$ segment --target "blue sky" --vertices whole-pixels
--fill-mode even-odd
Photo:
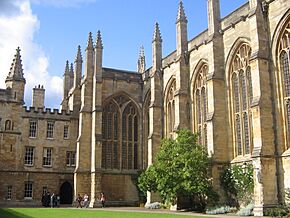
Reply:
[[[21,46],[25,75],[27,80],[26,93],[26,104],[30,106],[31,88],[39,83],[44,85],[46,89],[46,106],[51,107],[59,107],[62,95],[62,77],[66,60],[73,62],[76,54],[77,46],[82,45],[83,58],[88,35],[91,30],[95,38],[97,30],[101,30],[104,48],[103,66],[135,71],[140,47],[144,45],[147,67],[151,66],[151,43],[155,21],[159,23],[163,42],[163,57],[175,50],[175,22],[179,0],[61,0],[0,0],[0,45],[0,87],[5,88],[4,80],[7,74],[17,46]],[[192,38],[207,28],[207,9],[206,0],[183,0],[185,10],[188,20],[188,38]],[[246,2],[247,0],[220,0],[222,18]]]

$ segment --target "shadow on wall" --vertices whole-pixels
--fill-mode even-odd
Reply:
[[[15,211],[11,209],[6,208],[4,209],[5,208],[0,208],[0,217],[3,218],[32,218],[31,216],[25,215]]]

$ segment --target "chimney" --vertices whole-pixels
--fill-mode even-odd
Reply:
[[[45,92],[45,88],[44,90],[43,85],[38,85],[37,87],[36,85],[34,89],[33,87],[33,92],[32,107],[39,108],[44,108],[44,104]]]

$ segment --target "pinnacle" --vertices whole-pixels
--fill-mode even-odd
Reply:
[[[74,73],[73,64],[74,63],[71,63],[70,68],[70,73],[73,74]]]
[[[185,13],[183,4],[182,0],[180,0],[178,11],[177,18],[176,22],[181,22],[179,21],[186,22],[187,24],[187,19]]]
[[[99,29],[97,33],[96,44],[96,48],[98,48],[102,49],[103,47],[101,33]]]
[[[16,52],[16,54],[14,56],[13,62],[12,62],[9,74],[8,75],[7,79],[22,79],[22,80],[24,79],[23,74],[22,62],[20,52],[21,51],[19,47],[17,47]]]
[[[70,71],[69,66],[69,61],[67,59],[65,69],[65,74],[69,74]]]
[[[153,36],[153,41],[157,41],[162,42],[161,33],[160,32],[159,25],[156,21],[155,26],[155,28]]]
[[[87,45],[87,49],[86,47],[87,50],[90,49],[92,50],[93,48],[93,43],[92,34],[93,33],[89,32],[88,42]]]
[[[139,58],[145,57],[144,51],[144,47],[142,44],[140,48]]]
[[[82,62],[81,48],[81,47],[79,44],[78,47],[76,58],[75,61],[79,61]]]

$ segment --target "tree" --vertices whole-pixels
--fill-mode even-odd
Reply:
[[[198,135],[188,130],[179,130],[177,133],[178,137],[174,140],[170,139],[163,139],[161,143],[160,150],[156,156],[155,162],[144,172],[143,172],[139,178],[139,187],[143,192],[150,191],[157,191],[161,196],[163,201],[169,202],[175,204],[178,196],[188,196],[197,198],[199,202],[205,204],[206,202],[213,192],[211,183],[208,175],[209,159],[205,148],[197,143]]]

